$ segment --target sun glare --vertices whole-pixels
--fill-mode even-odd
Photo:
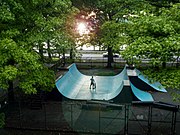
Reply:
[[[82,22],[80,23],[78,23],[77,26],[77,30],[80,35],[87,34],[88,34],[88,30],[86,24]]]

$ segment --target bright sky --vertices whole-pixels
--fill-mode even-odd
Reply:
[[[80,35],[87,34],[89,33],[89,31],[86,24],[83,22],[79,22],[77,25],[77,30]]]

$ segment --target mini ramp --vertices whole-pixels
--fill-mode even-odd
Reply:
[[[166,91],[159,82],[154,82],[156,83],[151,84],[148,79],[143,76],[137,69],[133,70],[130,70],[125,67],[124,68],[120,74],[113,76],[93,76],[95,80],[96,84],[96,89],[97,90],[93,91],[89,89],[90,85],[90,80],[92,76],[86,75],[83,74],[79,72],[75,64],[72,64],[67,73],[56,80],[56,86],[59,92],[65,97],[69,99],[76,100],[110,100],[114,102],[121,102],[123,103],[130,102],[134,99],[141,101],[152,101],[152,102],[157,99],[153,99],[152,95],[147,91],[151,91],[151,89],[155,89],[157,91],[154,93],[162,93],[166,92]]]
[[[139,70],[135,69],[136,73],[137,73],[137,77],[142,81],[147,84],[153,88],[157,91],[163,92],[167,92],[164,88],[159,82],[155,82],[151,83],[148,78],[147,78],[144,76],[143,75]]]
[[[134,95],[138,100],[146,102],[147,101],[154,101],[154,100],[151,94],[147,92],[141,90],[137,88],[131,83],[130,83],[132,91]]]
[[[135,100],[144,101],[142,102],[151,101],[149,102],[154,101],[158,101],[162,98],[155,96],[158,95],[162,95],[167,92],[159,82],[150,82],[150,80],[144,76],[143,75],[140,71],[136,69],[132,70],[130,70],[128,69],[127,71],[130,82],[131,89]]]
[[[159,92],[167,92],[162,85],[158,82],[154,82],[150,81],[151,80],[144,76],[143,75],[139,70],[135,69],[131,70],[127,69],[127,73],[129,77],[129,79],[132,83],[132,84],[138,88],[139,89],[144,90],[146,91],[151,90]]]
[[[56,86],[60,93],[65,97],[70,99],[81,100],[110,100],[116,97],[122,91],[123,87],[123,80],[127,79],[127,75],[126,68],[124,68],[122,72],[117,75],[113,76],[93,76],[96,82],[96,91],[93,91],[89,89],[91,76],[85,75],[79,72],[75,64],[72,64],[72,65],[67,73],[63,76],[59,78],[56,82]]]

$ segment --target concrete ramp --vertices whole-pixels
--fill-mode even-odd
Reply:
[[[122,71],[122,72],[114,76],[93,76],[94,79],[96,83],[96,89],[94,90],[90,89],[90,85],[91,81],[90,80],[92,76],[85,75],[80,72],[77,68],[75,64],[72,64],[67,73],[61,77],[56,81],[56,86],[59,92],[65,97],[69,99],[76,100],[111,100],[117,102],[129,102],[133,100],[133,97],[137,98],[134,100],[145,101],[154,101],[153,96],[152,98],[152,93],[146,92],[149,91],[154,93],[163,92],[167,92],[159,82],[152,83],[146,78],[136,69],[132,70],[133,69],[126,69],[126,66]],[[152,91],[155,90],[157,91]]]
[[[154,101],[154,100],[151,94],[147,92],[141,90],[137,88],[131,83],[130,83],[132,91],[135,97],[137,98],[141,101]]]
[[[72,64],[72,65],[67,73],[63,76],[59,78],[56,82],[56,86],[60,93],[65,97],[70,99],[79,100],[110,100],[116,97],[122,91],[123,87],[123,80],[126,79],[127,79],[127,75],[126,66],[120,74],[113,76],[93,76],[95,80],[96,84],[96,90],[91,90],[89,89],[91,76],[85,75],[79,72],[75,64]]]
[[[141,80],[156,90],[162,92],[167,92],[164,88],[159,82],[155,82],[151,83],[149,79],[148,81],[148,78],[144,77],[139,70],[135,69],[136,72],[139,79]]]

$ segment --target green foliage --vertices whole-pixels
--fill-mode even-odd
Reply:
[[[152,66],[156,68],[148,69],[144,73],[149,77],[159,81],[166,87],[170,88],[179,89],[180,85],[179,81],[180,79],[180,70],[172,68],[160,68],[160,65],[167,62],[172,61],[173,56],[179,56],[180,48],[180,24],[180,10],[179,12],[180,4],[178,3],[174,4],[167,8],[161,7],[157,11],[147,12],[143,11],[139,12],[138,17],[128,17],[128,20],[132,23],[127,23],[127,28],[125,32],[126,34],[128,47],[126,49],[122,54],[127,61],[131,61],[131,65],[133,63],[141,62],[141,59],[149,59]],[[177,94],[174,94],[178,99]],[[159,67],[159,70],[156,69]]]
[[[178,6],[180,4],[174,5],[169,9],[167,9],[163,8],[159,10],[158,15],[150,13],[141,12],[138,17],[134,18],[130,18],[130,19],[132,23],[128,23],[127,26],[128,28],[126,32],[127,32],[129,38],[127,38],[127,44],[129,44],[129,47],[125,50],[123,54],[124,58],[128,60],[130,56],[134,56],[138,58],[147,58],[151,60],[152,65],[157,66],[158,66],[163,63],[161,62],[166,62],[171,61],[172,57],[178,54],[176,53],[180,51],[179,49],[180,43],[179,34],[180,36],[179,30],[180,32],[179,25],[179,19],[180,21]]]
[[[107,71],[109,72],[105,71],[101,71],[96,74],[96,75],[101,76],[112,76],[117,75],[112,71]]]
[[[32,93],[36,93],[37,89],[45,90],[50,91],[54,85],[54,73],[44,66],[43,60],[41,56],[41,51],[43,51],[45,47],[45,43],[49,42],[49,48],[66,48],[69,44],[68,38],[63,38],[66,36],[65,31],[66,18],[68,13],[71,12],[71,0],[63,0],[31,0],[27,3],[26,1],[12,0],[2,0],[0,3],[0,55],[0,87],[8,90],[8,83],[9,81],[13,82],[15,80],[17,81],[19,86],[24,92],[28,94]]]
[[[0,113],[0,128],[2,128],[5,124],[5,114],[4,113]]]
[[[166,1],[142,0],[139,1],[135,0],[93,0],[92,4],[91,0],[77,0],[82,3],[77,6],[82,6],[87,8],[81,8],[84,10],[90,9],[91,10],[96,11],[99,22],[99,26],[100,30],[96,33],[98,37],[97,43],[98,42],[106,48],[111,47],[113,51],[117,51],[123,44],[128,46],[122,54],[125,60],[130,64],[137,63],[141,63],[141,59],[148,59],[152,65],[152,67],[159,67],[160,69],[157,73],[156,71],[157,69],[152,68],[151,70],[147,70],[147,75],[151,77],[156,80],[160,80],[160,81],[164,86],[178,89],[180,88],[179,81],[179,69],[165,68],[161,69],[160,66],[161,65],[167,62],[172,61],[173,56],[180,56],[180,9],[180,3],[175,0]]]
[[[101,0],[103,1],[98,1],[97,7],[101,12],[97,15],[100,17],[98,17],[101,21],[102,25],[99,27],[101,28],[100,33],[99,35],[101,40],[100,41],[106,46],[104,47],[112,46],[118,51],[120,47],[121,46],[129,43],[129,36],[126,32],[126,31],[130,32],[128,30],[132,24],[131,25],[131,20],[128,20],[130,15],[130,17],[136,17],[139,12],[144,10],[145,8],[148,13],[150,10],[154,10],[147,2],[142,0],[143,1],[131,0],[126,1],[112,0]]]
[[[101,33],[102,35],[100,40],[106,47],[111,46],[109,47],[113,47],[115,48],[118,44],[119,46],[119,40],[116,40],[121,37],[122,31],[121,33],[121,28],[119,24],[115,22],[109,21],[105,22],[101,27]]]
[[[5,2],[1,2],[1,6],[0,11],[1,15],[0,13],[0,20],[5,21],[10,21],[14,20],[14,18],[15,16],[11,13],[9,5]]]
[[[162,68],[158,70],[148,68],[144,71],[143,72],[147,77],[152,79],[154,81],[159,81],[164,87],[172,89],[176,89],[173,91],[174,90],[169,91],[172,95],[174,99],[175,100],[180,101],[180,95],[177,93],[179,93],[180,83],[180,70],[176,68],[165,68],[167,69]]]
[[[158,70],[155,70],[151,68],[152,69],[148,69],[143,72],[146,75],[150,78],[151,78],[156,81],[160,81],[160,83],[164,86],[168,88],[172,88],[179,89],[180,87],[179,77],[180,75],[180,70],[176,68],[168,68],[164,69],[162,68]]]

